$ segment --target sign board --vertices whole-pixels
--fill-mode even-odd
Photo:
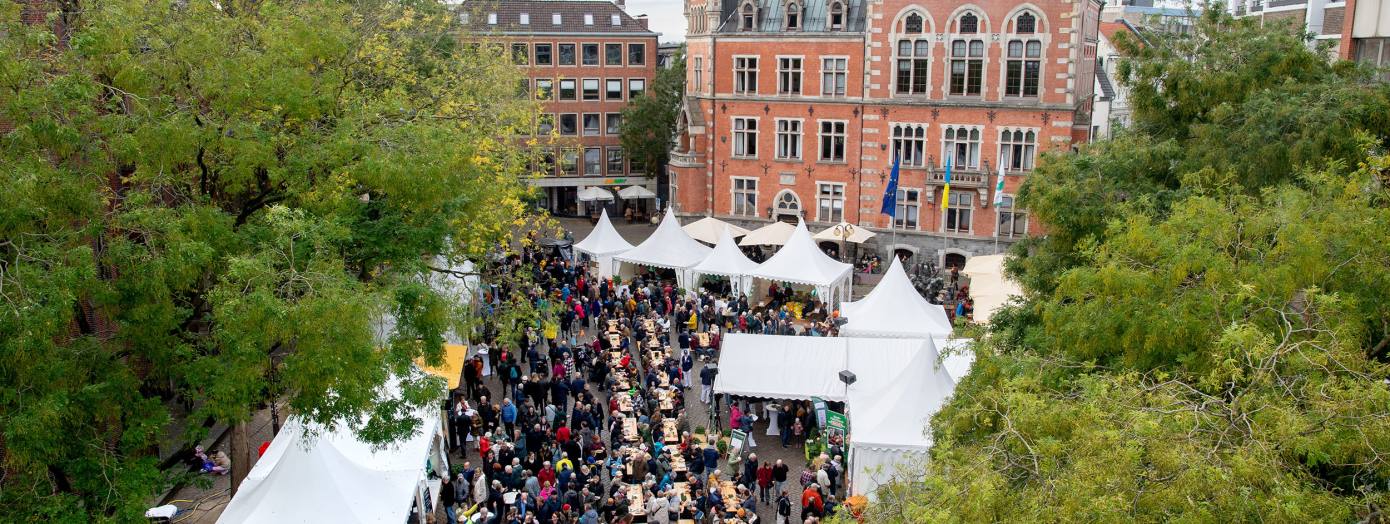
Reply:
[[[827,415],[828,407],[825,400],[819,397],[811,397],[815,412],[818,427],[825,428],[827,423]]]
[[[838,441],[842,444],[845,442],[845,438],[848,428],[848,420],[845,414],[832,411],[826,412],[825,439],[825,443],[828,447],[834,437],[838,437]]]
[[[740,460],[740,456],[746,440],[746,433],[741,430],[732,430],[731,433],[729,448],[729,464],[737,464]]]

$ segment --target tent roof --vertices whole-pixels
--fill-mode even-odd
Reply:
[[[813,396],[835,401],[846,401],[845,386],[838,378],[838,373],[845,369],[846,339],[837,337],[810,337],[742,334],[730,333],[723,340],[714,388],[716,392],[763,398],[808,400]]]
[[[776,221],[747,233],[740,242],[740,246],[769,245],[781,245],[785,244],[790,236],[795,230],[795,226],[785,222],[779,221]]]
[[[955,383],[939,360],[934,343],[929,339],[892,339],[896,344],[888,344],[880,339],[871,352],[854,348],[848,352],[849,368],[859,376],[855,383],[846,389],[850,408],[851,441],[853,445],[886,446],[905,448],[928,448],[932,442],[926,431],[930,418],[941,408],[954,389]]]
[[[440,414],[431,406],[415,413],[424,423],[420,431],[403,441],[378,449],[358,439],[353,431],[340,424],[331,430],[311,424],[292,416],[248,474],[240,488],[218,519],[218,523],[404,522],[413,502],[417,482],[422,478],[434,435],[439,431]]]
[[[668,207],[667,211],[658,227],[649,237],[636,247],[614,257],[618,261],[665,268],[687,268],[699,263],[711,252],[711,248],[699,243],[683,231],[672,209]]]
[[[841,279],[852,269],[852,265],[836,261],[823,253],[812,238],[803,221],[799,221],[785,244],[770,258],[753,271],[751,275],[763,279],[821,286],[829,286]]]
[[[970,296],[974,302],[974,320],[978,322],[988,322],[994,312],[1007,302],[1013,296],[1022,296],[1022,290],[1018,283],[1006,277],[1003,268],[1006,255],[997,255],[977,256],[969,259],[961,272],[970,278]]]
[[[737,246],[730,230],[726,228],[721,233],[717,244],[708,256],[698,264],[692,268],[693,272],[700,274],[710,274],[730,276],[748,275],[758,264],[748,259]]]
[[[975,355],[972,345],[973,339],[946,339],[938,338],[933,340],[939,352],[943,354],[942,363],[948,373],[956,382],[960,382],[969,372],[973,366]]]
[[[748,234],[749,230],[728,223],[713,217],[707,216],[684,226],[683,230],[693,238],[702,242],[713,244],[717,243],[722,233],[726,228],[730,230],[734,238]]]
[[[849,320],[839,331],[846,336],[887,336],[923,338],[944,337],[952,333],[952,327],[943,306],[931,304],[919,294],[904,270],[899,257],[892,257],[892,262],[881,280],[870,293],[861,300],[842,303],[841,314]]]
[[[608,217],[605,209],[601,213],[600,219],[593,230],[581,241],[573,245],[573,249],[596,257],[609,256],[630,250],[634,247],[623,238],[614,227]]]
[[[449,389],[458,389],[464,362],[467,358],[469,349],[467,345],[447,343],[443,345],[443,361],[439,367],[427,366],[422,358],[416,360],[416,364],[422,371],[445,379]]]

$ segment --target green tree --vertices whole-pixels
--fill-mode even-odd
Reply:
[[[441,259],[453,263],[503,246],[525,216],[523,176],[530,157],[506,137],[529,126],[538,109],[514,93],[520,73],[497,48],[459,45],[457,18],[436,2],[373,0],[330,2],[287,0],[173,3],[112,0],[61,4],[66,31],[19,24],[18,3],[0,4],[0,119],[16,124],[0,141],[0,474],[0,513],[5,521],[137,521],[151,496],[173,479],[158,469],[155,451],[179,416],[194,422],[184,442],[197,438],[207,417],[242,428],[257,405],[279,396],[295,414],[323,424],[343,424],[382,443],[416,430],[410,409],[436,400],[440,383],[408,374],[416,359],[438,363],[443,333],[463,320],[459,307],[426,283]],[[373,320],[390,312],[398,327],[382,344],[373,335]],[[391,376],[406,377],[401,398],[381,398],[380,388]],[[234,459],[234,480],[250,467],[249,453]],[[233,450],[246,451],[244,439],[233,438]],[[195,408],[186,414],[175,408],[184,401]]]
[[[650,94],[633,101],[623,110],[620,131],[620,142],[631,160],[641,165],[646,173],[658,173],[666,164],[669,152],[674,144],[677,121],[685,89],[685,68],[684,47],[673,56],[671,67],[663,69],[659,68]]]
[[[1116,139],[1043,159],[1022,190],[1021,202],[1045,224],[1048,234],[1017,245],[1009,268],[1026,289],[1024,300],[998,313],[977,348],[977,361],[930,427],[935,444],[929,462],[913,470],[921,482],[892,484],[869,510],[872,521],[1169,522],[1383,520],[1390,477],[1390,357],[1390,159],[1385,152],[1390,111],[1386,86],[1365,82],[1365,72],[1344,63],[1328,63],[1291,27],[1232,18],[1211,8],[1187,35],[1151,35],[1143,48],[1131,46],[1127,70],[1137,125]]]

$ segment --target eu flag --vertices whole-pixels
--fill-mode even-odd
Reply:
[[[896,194],[899,177],[899,157],[895,156],[894,162],[882,201],[881,212],[895,218],[896,204]]]

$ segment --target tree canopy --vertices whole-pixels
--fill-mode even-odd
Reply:
[[[403,0],[174,2],[110,1],[59,4],[63,30],[19,24],[19,2],[0,4],[0,118],[15,128],[0,137],[0,449],[0,512],[9,521],[134,521],[171,476],[159,471],[155,448],[167,439],[175,418],[187,417],[194,429],[177,440],[195,440],[205,417],[236,425],[272,396],[282,398],[295,414],[325,424],[347,424],[371,441],[390,441],[416,429],[410,408],[436,400],[440,383],[408,373],[417,358],[438,363],[443,333],[460,322],[452,303],[426,283],[436,260],[460,261],[502,246],[525,213],[523,175],[532,159],[508,137],[527,131],[539,108],[514,92],[521,75],[500,48],[461,45],[457,18],[440,3]],[[387,313],[397,318],[396,331],[377,341],[372,322]],[[402,398],[381,398],[380,387],[390,377],[406,377]]]
[[[666,68],[659,68],[650,93],[631,102],[623,110],[620,131],[620,141],[631,160],[643,166],[646,173],[655,173],[666,164],[668,154],[674,144],[677,120],[684,94],[685,78],[685,61],[683,47],[672,59],[671,65]]]
[[[1135,125],[1115,139],[1045,158],[1026,182],[1020,201],[1043,221],[1048,233],[1015,246],[1010,270],[1026,288],[1024,300],[995,314],[988,335],[976,345],[977,361],[930,427],[935,442],[921,482],[893,484],[868,511],[878,521],[1284,522],[1382,520],[1390,477],[1390,345],[1390,157],[1386,157],[1388,90],[1346,63],[1330,64],[1291,27],[1230,18],[1219,7],[1207,10],[1190,34],[1150,35],[1145,47],[1129,46],[1128,78]]]

